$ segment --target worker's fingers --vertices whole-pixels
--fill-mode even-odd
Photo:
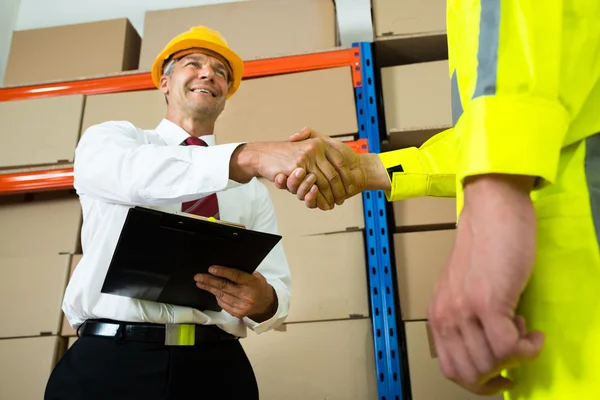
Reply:
[[[316,185],[313,185],[310,190],[306,195],[304,198],[305,203],[306,207],[310,208],[311,209],[317,208],[317,204],[318,188]]]
[[[274,181],[274,185],[279,189],[286,189],[287,177],[285,174],[278,174],[277,176],[276,174]]]
[[[533,331],[522,335],[520,331],[524,326],[520,326],[515,322],[514,318],[497,314],[491,314],[481,318],[488,340],[496,358],[504,363],[516,363],[533,359],[537,357],[543,346],[545,338],[541,332]]]
[[[442,372],[445,377],[453,381],[458,378],[458,374],[451,359],[451,357],[447,349],[446,345],[439,334],[437,330],[431,330],[434,338],[435,348],[438,358],[439,365]]]
[[[523,317],[518,315],[514,317],[515,326],[516,326],[520,336],[522,337],[527,335],[527,330],[526,323]]]
[[[346,198],[346,191],[339,173],[327,159],[317,159],[317,166],[326,180],[331,194],[332,206],[334,202],[338,205],[342,205]],[[323,185],[319,183],[319,176],[317,173],[317,183],[320,189]],[[325,191],[324,195],[329,202],[330,198]]]
[[[497,375],[489,380],[484,384],[470,390],[481,396],[486,396],[504,392],[505,391],[509,390],[513,387],[513,383],[511,380],[504,377],[500,375]]]
[[[285,185],[282,189],[287,189],[291,194],[296,194],[298,188],[305,178],[306,176],[306,171],[302,168],[298,168],[293,171],[287,179]]]
[[[457,378],[454,379],[457,383],[464,386],[476,385],[479,381],[481,376],[471,358],[468,351],[463,338],[459,331],[449,336],[445,340],[450,358],[457,373]]]
[[[318,200],[320,209],[326,210],[329,208],[321,208],[326,204],[331,208],[333,208],[335,202],[329,180],[325,176],[318,167],[316,168],[312,168],[311,172],[315,175],[315,182],[319,189]]]
[[[324,139],[329,138],[329,136],[319,133],[309,128],[306,128],[306,127],[297,132],[288,138],[289,141],[294,142],[305,140],[310,138],[314,138],[319,137]]]
[[[473,317],[474,318],[466,318],[462,323],[460,329],[462,337],[466,347],[467,351],[477,370],[481,376],[486,376],[492,372],[496,368],[498,361],[495,357],[486,337],[482,326],[479,320]]]
[[[317,192],[316,199],[316,203],[318,208],[324,211],[332,210],[335,205],[333,202],[331,202],[324,197],[320,190]]]
[[[316,177],[314,174],[310,174],[297,186],[296,190],[296,194],[298,198],[299,199],[304,201],[305,197],[309,192],[314,185],[316,181]],[[290,184],[288,181],[288,190],[290,190]]]

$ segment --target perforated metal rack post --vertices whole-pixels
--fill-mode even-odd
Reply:
[[[386,199],[382,191],[365,191],[363,195],[366,231],[367,257],[369,272],[369,281],[376,367],[377,371],[378,394],[380,400],[403,400],[397,334],[393,284],[385,203]],[[353,68],[360,68],[361,82],[355,88],[357,114],[359,126],[359,137],[368,140],[370,152],[380,153],[380,144],[376,94],[371,43],[362,42],[353,45],[356,61]]]

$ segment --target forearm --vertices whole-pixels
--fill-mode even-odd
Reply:
[[[511,268],[505,272],[512,275],[510,287],[496,287],[501,291],[522,290],[527,280],[534,261],[536,236],[536,214],[530,195],[536,178],[528,176],[490,174],[467,178],[465,182],[465,203],[460,217],[459,226],[469,230],[473,236],[473,249],[479,249],[479,254],[487,254],[491,257],[503,259],[501,264]],[[482,261],[477,267],[487,268]]]
[[[387,172],[379,156],[374,153],[359,154],[360,166],[364,173],[366,178],[366,190],[382,190],[387,191],[391,190],[391,183]]]

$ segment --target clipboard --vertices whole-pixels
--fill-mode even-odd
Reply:
[[[196,273],[208,273],[208,268],[214,264],[238,269],[252,274],[281,238],[281,236],[247,229],[241,226],[194,216],[183,213],[170,213],[142,207],[134,207],[129,210],[103,284],[101,293],[195,308],[199,310],[222,311],[214,295],[197,287],[193,278]]]

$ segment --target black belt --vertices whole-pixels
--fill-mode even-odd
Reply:
[[[189,345],[227,340],[235,340],[239,338],[226,332],[216,326],[212,325],[178,324],[164,324],[136,323],[115,321],[97,320],[87,320],[78,328],[78,336],[91,336],[112,337],[119,340],[155,343],[178,346]]]

